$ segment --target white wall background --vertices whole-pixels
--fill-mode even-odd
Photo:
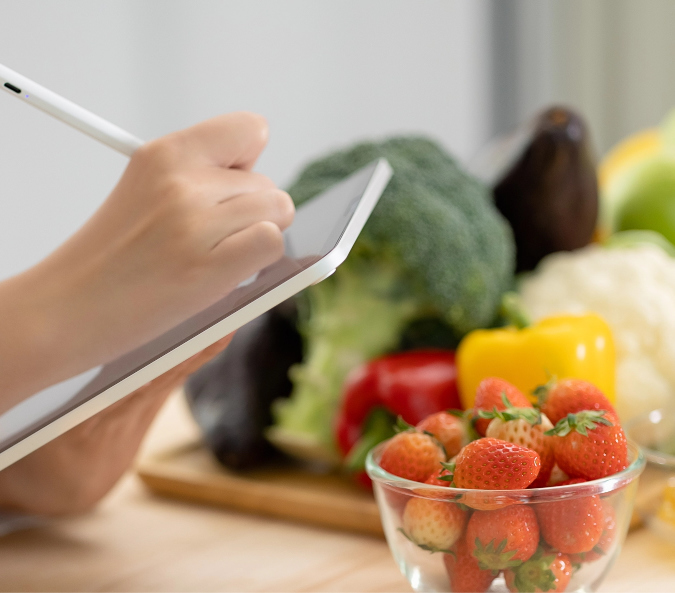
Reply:
[[[490,3],[486,0],[343,0],[334,3],[309,0],[262,1],[116,0],[0,0],[0,63],[14,69],[143,138],[149,139],[226,111],[246,109],[264,113],[271,125],[271,141],[257,168],[284,186],[305,162],[326,151],[363,139],[405,132],[420,132],[436,137],[462,159],[468,159],[491,134]],[[125,158],[0,92],[0,280],[36,262],[73,232],[101,204],[125,166]]]
[[[675,104],[675,69],[672,64],[675,53],[675,0],[510,0],[506,2],[493,0],[493,42],[496,93],[495,98],[496,129],[506,130],[529,117],[535,111],[554,102],[572,106],[581,112],[589,122],[598,154],[603,154],[615,143],[632,132],[657,125]]]

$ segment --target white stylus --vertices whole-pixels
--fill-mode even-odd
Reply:
[[[8,93],[64,122],[112,148],[128,156],[132,155],[144,142],[113,124],[6,67],[0,64],[0,87]]]

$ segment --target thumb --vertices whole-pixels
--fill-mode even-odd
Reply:
[[[264,117],[250,112],[234,112],[213,118],[181,131],[175,132],[172,136],[187,148],[187,153],[209,164],[225,168],[233,168],[251,170],[267,143],[268,137],[268,125]]]

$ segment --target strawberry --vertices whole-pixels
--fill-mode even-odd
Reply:
[[[439,463],[445,461],[445,454],[434,438],[423,433],[412,431],[405,431],[394,436],[385,444],[380,460],[381,468],[394,475],[410,480],[421,482],[425,480],[430,474],[438,469]]]
[[[563,553],[570,554],[576,554],[588,552],[597,545],[603,533],[605,517],[602,503],[597,495],[582,495],[574,498],[553,502],[542,503],[535,506],[543,540],[552,547]],[[585,482],[584,479],[577,478],[557,485],[561,486]]]
[[[482,593],[488,590],[488,589],[497,575],[497,571],[483,570],[478,566],[478,562],[469,551],[466,541],[463,537],[453,548],[450,554],[445,554],[443,558],[444,563],[450,582],[450,590],[472,593]]]
[[[483,417],[493,417],[486,431],[486,437],[499,439],[520,445],[537,452],[540,456],[541,466],[539,473],[530,487],[542,487],[547,484],[554,464],[553,437],[548,436],[544,433],[554,427],[546,416],[538,412],[533,408],[517,408],[509,407],[505,410],[481,413]]]
[[[442,467],[437,471],[433,472],[424,482],[425,484],[444,487],[450,487],[452,479],[452,472],[446,468]],[[451,478],[445,480],[442,478]]]
[[[474,404],[474,408],[477,417],[480,410],[491,411],[494,409],[501,410],[505,409],[508,404],[514,407],[522,408],[527,407],[532,407],[532,405],[526,396],[516,387],[503,379],[494,377],[489,377],[481,381],[477,389]],[[474,422],[474,427],[480,436],[485,436],[490,420],[482,418],[476,418]]]
[[[569,414],[585,410],[603,410],[610,412],[616,416],[616,412],[608,399],[595,385],[580,379],[565,379],[558,381],[553,381],[546,385],[538,387],[535,392],[539,400],[540,408],[554,425],[560,420]]]
[[[466,541],[470,552],[478,561],[480,568],[484,570],[500,570],[514,567],[529,559],[537,549],[540,532],[537,517],[531,507],[522,505],[513,505],[498,510],[490,511],[475,511],[469,520],[466,531]]]
[[[454,457],[469,440],[467,430],[462,420],[451,413],[447,412],[439,412],[426,417],[416,425],[416,429],[421,432],[427,432],[433,435],[444,447],[448,457]]]
[[[522,502],[517,498],[506,495],[496,495],[494,491],[476,490],[468,490],[458,498],[453,496],[453,499],[473,509],[486,511],[489,510],[496,510],[508,506]]]
[[[467,512],[461,509],[459,505],[455,503],[417,497],[413,497],[408,502],[403,513],[402,532],[407,538],[421,548],[431,552],[443,551],[447,553],[463,533],[467,520]]]
[[[581,411],[574,414],[569,414],[558,422],[553,430],[548,431],[548,435],[555,435],[553,441],[555,460],[560,469],[572,477],[581,477],[590,480],[602,478],[616,473],[626,468],[628,464],[628,455],[626,437],[614,413],[602,411]]]
[[[440,487],[440,489],[414,488],[411,490],[418,496],[436,499],[454,500],[459,497],[454,491],[448,491],[448,487],[452,484],[452,473],[446,468],[441,467],[425,479],[423,484]]]
[[[605,556],[609,553],[616,536],[616,514],[614,508],[607,502],[603,501],[604,518],[602,535],[596,545],[590,551],[571,555],[570,558],[573,563],[586,563],[593,562]]]
[[[570,479],[570,478],[566,473],[561,470],[557,464],[554,465],[551,471],[551,474],[547,483],[546,486],[556,486]]]
[[[566,555],[556,551],[548,551],[540,547],[531,558],[516,568],[504,571],[505,583],[510,592],[543,592],[547,591],[558,592],[565,591],[573,572],[571,559]]]
[[[484,438],[473,441],[465,446],[456,457],[454,468],[450,468],[454,475],[453,482],[457,488],[496,490],[527,488],[537,477],[541,464],[539,455],[534,451],[516,444],[493,438]]]

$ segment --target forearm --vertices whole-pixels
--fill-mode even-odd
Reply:
[[[43,263],[0,283],[0,414],[34,393],[86,370],[90,355],[83,356],[85,335],[75,313],[77,307],[70,307],[74,294],[69,295],[64,292],[75,283],[68,277],[69,271],[64,269],[59,275]]]
[[[292,223],[294,209],[291,198],[268,179],[250,170],[267,138],[265,120],[251,114],[241,113],[222,116],[147,144],[136,152],[111,195],[82,228],[46,259],[24,273],[0,283],[0,414],[38,391],[110,361],[156,337],[222,298],[242,281],[282,257],[284,247],[282,231]]]

